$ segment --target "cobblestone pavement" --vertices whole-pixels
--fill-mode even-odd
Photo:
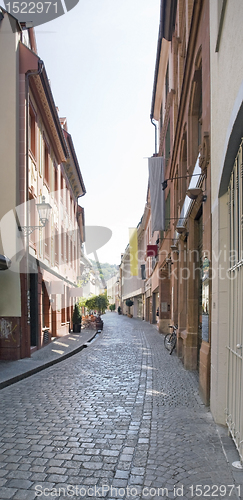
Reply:
[[[110,313],[104,317],[104,331],[87,349],[56,365],[0,391],[0,499],[29,500],[36,498],[85,498],[130,499],[137,500],[141,498],[238,498],[238,485],[242,480],[242,472],[234,473],[231,464],[227,462],[222,442],[227,443],[227,436],[220,437],[209,410],[204,407],[198,395],[196,375],[186,371],[174,353],[171,357],[163,344],[163,338],[154,327],[144,322]]]

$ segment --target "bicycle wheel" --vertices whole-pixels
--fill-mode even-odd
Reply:
[[[169,333],[167,334],[166,334],[164,338],[164,342],[165,348],[169,351],[170,351],[172,346],[171,347],[172,335],[173,334]]]
[[[175,334],[171,340],[171,346],[170,355],[171,355],[176,346],[177,339],[176,334]]]

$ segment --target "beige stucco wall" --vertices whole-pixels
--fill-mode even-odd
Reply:
[[[226,269],[228,264],[225,260],[224,251],[227,247],[228,236],[227,221],[227,193],[219,198],[219,186],[228,142],[234,121],[243,98],[243,61],[242,57],[243,35],[242,25],[243,11],[243,4],[242,0],[227,1],[221,38],[218,52],[215,52],[219,23],[218,8],[219,0],[210,0],[210,27],[211,87],[211,169],[212,183],[211,187],[212,203],[212,250],[213,256],[212,313],[211,392],[211,409],[216,421],[220,423],[225,423],[227,363],[227,351],[226,347],[228,335],[228,281],[223,271],[219,277],[218,268],[220,264]]]
[[[17,85],[18,73],[18,59],[17,50],[18,34],[13,34],[9,22],[8,17],[6,14],[0,25],[0,65],[1,69],[0,76],[0,107],[1,111],[0,130],[1,164],[1,185],[0,208],[0,215],[1,217],[8,211],[15,207],[16,203],[16,164],[18,156],[18,151],[17,147],[18,143],[18,89]]]
[[[154,119],[158,121],[159,121],[160,117],[161,106],[162,100],[162,98],[165,106],[165,91],[164,84],[168,61],[170,45],[172,44],[163,38],[162,40],[161,47],[160,59],[159,63],[158,78],[157,82],[155,99],[154,108]],[[171,89],[171,84],[170,87]]]
[[[8,16],[5,14],[3,19],[0,24],[0,107],[1,111],[0,132],[1,170],[0,195],[0,222],[3,216],[16,207],[16,198],[17,194],[16,187],[17,164],[19,155],[18,148],[18,131],[19,127],[18,104],[18,54],[17,49],[19,34],[13,33],[10,25]],[[20,280],[17,266],[14,272],[10,271],[0,271],[0,287],[2,291],[0,305],[0,316],[21,316],[20,289]],[[0,243],[0,253],[6,253],[8,257],[12,257],[16,254],[17,231],[11,231],[9,226],[7,241],[2,232]],[[7,251],[13,254],[8,256]]]
[[[116,285],[118,278],[118,274],[116,274],[116,275],[112,277],[108,280],[107,281],[107,296],[109,300],[109,304],[113,304],[115,303],[116,293]]]

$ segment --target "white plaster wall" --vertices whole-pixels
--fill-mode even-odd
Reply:
[[[212,182],[211,186],[212,216],[212,259],[213,271],[212,294],[212,327],[211,350],[211,409],[216,422],[225,423],[227,361],[227,351],[226,347],[228,335],[228,279],[219,275],[219,265],[227,267],[224,256],[224,251],[228,241],[227,226],[228,215],[227,210],[227,194],[218,199],[219,186],[229,137],[237,111],[242,101],[243,95],[243,60],[242,56],[243,38],[242,22],[243,16],[243,0],[227,0],[226,9],[220,43],[219,52],[215,52],[219,24],[217,0],[210,0],[210,44],[211,98],[211,172]],[[221,250],[221,258],[218,257]]]
[[[227,135],[228,126],[230,122],[231,116],[237,96],[243,81],[243,60],[242,56],[243,36],[242,24],[243,12],[243,4],[242,0],[235,0],[227,2],[219,52],[215,52],[216,43],[218,31],[218,4],[217,0],[210,0],[210,34],[211,40],[210,44],[211,72],[211,136],[212,184],[211,190],[212,194],[212,206],[218,195],[219,175],[223,163],[225,152],[225,143]]]
[[[115,302],[116,293],[115,289],[116,287],[116,283],[118,279],[118,274],[112,277],[108,280],[107,281],[107,295],[110,304],[114,304]]]
[[[1,113],[0,118],[0,140],[1,162],[0,203],[0,222],[3,216],[16,207],[18,161],[19,155],[18,145],[19,117],[18,110],[19,106],[18,93],[18,56],[17,47],[19,38],[19,34],[13,33],[10,25],[8,16],[5,14],[3,19],[0,23],[0,106]],[[0,316],[7,316],[16,317],[21,316],[20,287],[20,279],[17,265],[14,272],[10,270],[0,272],[0,287],[1,291],[0,310]],[[13,257],[16,252],[17,233],[16,227],[12,227],[12,231],[8,228],[8,239],[0,238],[0,253],[12,252],[7,257]]]
[[[0,23],[0,65],[1,69],[0,74],[0,107],[1,111],[0,128],[1,168],[1,185],[0,208],[0,217],[16,206],[16,163],[18,156],[18,130],[19,126],[18,119],[18,89],[17,85],[18,75],[18,57],[17,50],[18,34],[13,34],[9,22],[7,14]]]

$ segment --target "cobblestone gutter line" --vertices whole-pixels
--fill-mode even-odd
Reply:
[[[197,381],[197,374],[191,373],[185,370],[176,356],[169,356],[163,348],[163,335],[160,339],[155,333],[149,336],[150,344],[153,351],[153,397],[153,406],[151,439],[145,484],[151,488],[161,488],[168,498],[199,498],[214,497],[239,498],[237,484],[232,473],[232,469],[226,459],[221,441],[217,433],[217,427],[208,408],[204,406],[199,395]],[[153,498],[157,498],[156,494]]]
[[[234,485],[231,494],[229,488],[224,496],[228,500],[237,498],[236,481],[223,453],[220,440],[210,412],[200,401],[194,375],[185,370],[175,354],[170,356],[163,346],[163,337],[149,324],[110,313],[105,320],[105,331],[88,348],[64,361],[1,391],[0,436],[0,499],[22,500],[72,498],[123,500],[174,498],[200,498],[197,486],[210,487],[209,494],[201,498],[223,498],[219,491],[212,491],[213,485]],[[47,491],[48,495],[36,495],[36,486],[41,491]],[[67,495],[68,486],[74,488],[72,495]]]

